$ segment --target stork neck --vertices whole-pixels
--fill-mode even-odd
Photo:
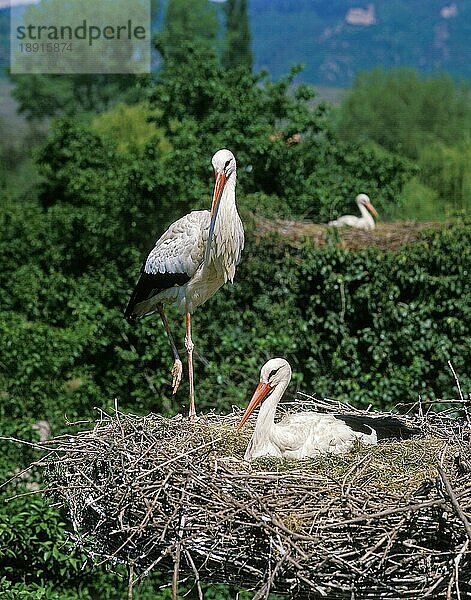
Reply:
[[[374,219],[373,218],[367,209],[364,205],[359,203],[358,206],[363,218],[367,221],[371,223],[374,223]]]
[[[275,419],[276,409],[289,384],[291,377],[289,377],[279,383],[261,405],[254,432],[254,436],[259,432],[271,430],[275,423]]]
[[[220,201],[219,217],[221,212],[233,207],[235,208],[235,199],[236,177],[236,171],[234,171],[229,177],[226,182]]]
[[[233,262],[238,262],[241,248],[239,246],[241,236],[240,231],[242,227],[238,213],[235,200],[236,174],[234,171],[228,179],[225,186],[220,200],[220,204],[214,228],[211,256],[215,258],[225,257],[224,262],[226,273],[226,277],[232,280],[235,272]],[[242,246],[243,244],[243,229],[242,231]]]

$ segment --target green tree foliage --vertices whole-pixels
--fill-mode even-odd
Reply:
[[[130,91],[136,83],[136,76],[71,74],[70,75],[20,74],[10,76],[16,86],[12,93],[18,103],[20,113],[24,114],[28,120],[39,120],[62,114],[74,114],[86,111],[104,111],[119,99],[131,97]]]
[[[117,154],[90,131],[63,119],[38,157],[44,181],[38,203],[12,204],[3,214],[1,251],[5,261],[1,276],[1,336],[5,341],[0,350],[3,392],[8,395],[14,417],[47,418],[60,428],[65,412],[71,419],[91,415],[91,403],[106,407],[114,396],[136,411],[179,411],[186,402],[185,387],[172,405],[168,384],[171,356],[158,319],[146,319],[132,329],[121,316],[139,269],[139,251],[145,252],[170,219],[188,208],[183,202],[175,208],[174,192],[182,177],[180,170],[169,172],[177,156],[186,159],[178,163],[190,174],[200,168],[200,158],[191,164],[190,155],[173,150],[156,160],[146,158],[150,145],[138,161],[129,154]],[[364,402],[389,402],[416,397],[417,389],[428,389],[431,394],[451,389],[451,380],[435,375],[450,354],[459,370],[468,353],[463,334],[469,318],[459,305],[468,302],[469,286],[460,280],[460,273],[469,262],[466,231],[457,229],[456,238],[445,232],[401,256],[370,252],[353,254],[334,248],[328,251],[307,247],[298,255],[275,240],[268,240],[259,246],[249,241],[235,286],[223,289],[197,313],[195,333],[197,348],[205,360],[196,365],[201,409],[227,406],[246,397],[261,362],[270,355],[284,354],[290,357],[307,390],[321,382],[321,391]],[[190,192],[209,197],[210,170],[203,160],[201,180]],[[382,336],[389,340],[378,360],[362,365],[369,348],[383,347]],[[428,321],[434,328],[441,313],[444,321],[435,337],[430,337],[420,323]],[[245,385],[232,375],[234,360],[247,375]],[[409,342],[411,357],[403,357],[406,336],[419,335],[416,346]],[[455,248],[449,264],[440,257],[452,242]],[[443,292],[443,306],[437,314],[437,284]],[[396,348],[402,348],[397,360],[403,370],[394,369]],[[371,297],[372,309],[365,315],[365,301]],[[170,312],[177,331],[180,317]],[[404,317],[395,305],[404,303]],[[222,376],[230,383],[221,387]],[[316,359],[317,348],[323,359]]]
[[[236,67],[243,67],[251,71],[253,66],[253,55],[251,47],[251,38],[247,7],[247,0],[227,0],[225,4],[226,28],[226,45],[223,57],[223,64],[225,68],[232,69]]]
[[[8,513],[3,509],[0,513],[0,560],[2,564],[2,574],[13,582],[30,581],[28,582],[58,584],[67,577],[69,585],[73,586],[73,578],[78,588],[80,577],[81,560],[79,555],[70,556],[71,545],[66,540],[65,525],[60,519],[56,511],[50,508],[44,499],[39,497],[33,498],[23,496],[13,502]]]
[[[423,148],[420,160],[424,179],[454,210],[458,215],[460,210],[471,211],[471,139],[469,135],[449,146],[439,142]]]
[[[212,3],[207,0],[169,0],[166,11],[163,31],[157,38],[157,46],[166,60],[187,61],[186,45],[189,41],[208,49],[215,44],[219,26],[216,8]]]
[[[358,191],[372,193],[379,208],[395,202],[404,182],[415,170],[407,160],[369,145],[360,146],[342,143],[330,130],[325,105],[320,105],[313,109],[311,103],[315,95],[311,88],[301,85],[292,94],[290,88],[299,69],[293,69],[289,76],[273,84],[266,76],[254,76],[246,70],[228,70],[220,67],[214,54],[190,45],[186,49],[187,61],[169,61],[165,66],[152,99],[153,104],[161,113],[161,121],[174,148],[179,148],[174,160],[189,171],[188,185],[198,172],[205,173],[208,158],[217,148],[230,147],[238,158],[240,184],[246,192],[262,192],[282,198],[292,215],[301,215],[324,220],[332,216],[329,211],[333,205],[339,211],[348,210]],[[201,161],[195,174],[190,174],[189,166],[197,161]],[[179,185],[175,195],[189,193]]]
[[[148,143],[157,141],[157,149],[160,155],[170,151],[171,147],[164,135],[150,119],[153,115],[148,103],[142,102],[132,105],[121,102],[108,111],[95,116],[92,121],[92,129],[109,144],[114,146],[120,153],[138,153],[144,150]]]
[[[352,142],[365,143],[373,141],[390,151],[398,153],[416,161],[420,171],[420,181],[426,188],[421,198],[422,209],[417,204],[414,197],[404,197],[405,211],[410,201],[419,209],[414,216],[419,216],[421,212],[435,217],[448,213],[453,215],[470,209],[471,197],[469,178],[469,141],[471,134],[471,97],[468,85],[455,83],[450,76],[426,77],[421,76],[411,69],[375,70],[358,75],[352,88],[343,102],[338,123],[338,130],[342,139]],[[435,203],[429,199],[434,193],[436,197]]]
[[[401,221],[401,220],[430,222],[435,220],[444,221],[446,217],[446,207],[444,203],[439,201],[437,192],[420,181],[419,177],[414,177],[406,183],[400,195],[398,205],[391,210],[389,214],[393,221]]]
[[[414,69],[401,68],[386,70],[378,68],[358,75],[342,106],[339,130],[343,138],[349,141],[372,140],[386,148],[414,159],[419,157],[423,148],[434,142],[441,142],[447,145],[453,145],[471,132],[471,103],[468,86],[456,84],[451,77],[446,75],[430,78],[420,76]]]
[[[83,63],[74,64],[84,58],[78,53],[63,53],[55,57],[55,61],[60,61],[57,66],[64,65],[63,74],[42,74],[42,70],[38,69],[37,74],[16,74],[10,76],[15,85],[13,95],[18,103],[20,112],[30,120],[40,120],[63,114],[74,114],[86,111],[103,111],[124,97],[129,102],[133,101],[135,90],[139,77],[133,74],[114,74],[134,59],[129,44],[123,44],[119,56],[115,46],[112,53],[106,51],[106,46],[95,52],[93,68],[98,72],[93,74],[79,73]],[[38,4],[29,6],[25,9],[22,23],[28,23],[81,24],[83,20],[81,5],[61,0],[43,0]],[[110,15],[120,23],[129,16],[129,3],[125,0],[103,0],[95,5],[95,23],[109,23]],[[156,2],[153,1],[154,10],[157,10]],[[31,55],[28,64],[35,58]],[[123,16],[120,22],[120,12]]]

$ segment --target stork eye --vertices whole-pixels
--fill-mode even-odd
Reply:
[[[274,375],[278,372],[278,369],[272,369],[270,373],[268,379],[271,380]]]
[[[226,170],[230,164],[231,162],[230,158],[229,160],[227,160],[224,166],[224,170]]]

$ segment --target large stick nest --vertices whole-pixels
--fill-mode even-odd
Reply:
[[[267,597],[269,591],[285,592],[293,597],[368,598],[468,597],[471,592],[471,528],[467,515],[471,514],[471,477],[467,463],[470,452],[470,428],[450,410],[407,417],[406,423],[421,428],[424,437],[367,447],[360,445],[344,456],[327,455],[299,461],[282,461],[265,458],[248,464],[242,458],[254,422],[237,434],[235,425],[240,417],[239,411],[224,417],[211,414],[193,423],[182,417],[134,416],[115,411],[111,416],[102,412],[92,429],[53,440],[42,464],[47,466],[48,491],[68,511],[78,543],[93,560],[128,563],[138,579],[156,569],[192,577],[196,581],[223,582],[256,589],[255,598]],[[353,409],[330,401],[304,400],[304,409],[339,412]]]

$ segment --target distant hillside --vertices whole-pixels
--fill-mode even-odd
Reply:
[[[348,86],[357,72],[379,65],[392,66],[405,65],[414,67],[423,73],[446,71],[458,78],[471,79],[471,0],[249,0],[249,7],[256,69],[267,68],[275,79],[286,73],[292,64],[303,63],[305,68],[302,78],[311,83],[332,86]],[[8,61],[8,37],[9,9],[0,9],[0,67],[3,77]]]
[[[292,63],[305,63],[304,79],[309,82],[344,86],[350,83],[356,72],[379,65],[390,66],[406,65],[414,67],[423,73],[446,71],[459,78],[471,79],[471,0],[343,0],[249,0],[254,49],[257,68],[267,67],[275,78],[285,73]]]

